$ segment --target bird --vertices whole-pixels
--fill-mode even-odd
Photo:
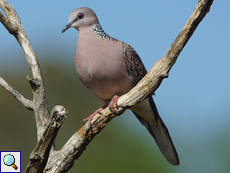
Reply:
[[[104,105],[84,120],[90,122],[94,115],[95,115],[108,106],[113,113],[114,109],[114,106],[116,106],[117,100],[120,96],[128,92],[148,73],[141,59],[133,47],[126,43],[112,37],[105,32],[100,24],[96,14],[93,10],[87,7],[80,7],[71,12],[67,25],[62,30],[62,34],[68,29],[72,27],[78,30],[78,38],[75,59],[75,63],[77,74],[80,80]],[[150,97],[140,102],[131,108],[131,110],[137,118],[147,129],[155,141],[161,152],[170,164],[175,165],[179,165],[179,160],[178,155],[167,128],[161,118],[159,114],[153,99],[151,95]]]

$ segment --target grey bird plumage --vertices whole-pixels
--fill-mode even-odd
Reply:
[[[113,38],[106,34],[102,28],[95,13],[90,8],[84,7],[75,10],[70,14],[69,21],[65,28],[61,31],[64,32],[71,27],[76,28],[79,32],[76,53],[75,62],[77,73],[82,83],[92,91],[106,106],[110,103],[114,103],[118,97],[128,92],[145,76],[147,72],[139,56],[133,48],[128,44]],[[168,131],[165,125],[160,117],[152,97],[150,97],[130,108],[140,122],[144,125],[155,140],[160,150],[167,160],[173,165],[179,165],[179,158]]]

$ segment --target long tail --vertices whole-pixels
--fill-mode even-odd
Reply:
[[[132,109],[133,112],[141,123],[144,125],[155,140],[161,152],[168,161],[170,163],[173,165],[179,165],[179,159],[175,148],[167,128],[164,123],[160,117],[155,104],[152,97],[149,98],[142,102],[138,105],[136,105],[134,109]]]

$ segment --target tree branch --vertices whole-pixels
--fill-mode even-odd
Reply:
[[[43,80],[38,61],[37,60],[36,56],[31,46],[28,38],[21,23],[20,19],[17,14],[15,10],[13,9],[11,5],[4,0],[0,0],[0,7],[3,11],[5,13],[5,17],[0,10],[0,20],[3,24],[10,34],[14,35],[14,36],[20,45],[26,57],[30,70],[32,74],[32,79],[29,79],[29,81],[33,91],[33,107],[35,115],[36,122],[37,128],[37,138],[39,142],[39,140],[49,121],[49,114],[47,102]]]
[[[11,86],[2,78],[0,76],[0,85],[1,85],[11,94],[21,103],[29,110],[33,110],[33,102],[30,100],[25,98],[17,91]]]
[[[209,11],[212,4],[213,0],[199,0],[199,1],[195,9],[177,37],[171,46],[163,57],[155,63],[147,75],[139,82],[135,88],[134,88],[128,93],[122,96],[118,99],[118,105],[121,107],[131,107],[140,101],[142,101],[156,91],[159,86],[164,78],[167,78],[172,67],[175,63],[180,53],[194,32],[198,25]]]
[[[117,104],[119,106],[114,108],[116,115],[112,114],[108,108],[104,109],[102,112],[103,115],[97,114],[92,120],[90,129],[85,125],[70,138],[60,151],[56,151],[51,147],[50,156],[48,152],[54,136],[53,134],[49,139],[48,145],[44,145],[46,155],[41,154],[41,158],[45,158],[49,156],[49,158],[46,166],[44,172],[66,172],[74,165],[74,160],[78,159],[87,146],[95,136],[97,134],[101,131],[112,118],[123,113],[127,109],[142,101],[154,93],[160,85],[164,78],[168,77],[169,72],[176,61],[180,53],[197,27],[209,10],[213,0],[199,0],[198,4],[187,22],[178,36],[162,59],[154,63],[153,67],[147,75],[129,92],[119,98]],[[0,0],[0,6],[6,15],[5,17],[0,11],[0,20],[12,35],[13,34],[21,46],[26,56],[32,75],[32,79],[28,79],[33,90],[33,106],[38,130],[37,137],[39,142],[37,147],[34,149],[36,150],[42,146],[43,139],[46,135],[47,122],[49,122],[49,116],[43,80],[38,62],[22,26],[19,18],[13,8],[4,0]],[[44,166],[44,162],[40,165]]]
[[[82,153],[86,148],[86,147],[91,141],[107,124],[112,119],[116,116],[120,115],[127,109],[142,101],[147,98],[155,92],[160,85],[163,79],[168,77],[169,72],[172,67],[175,63],[180,53],[194,32],[198,25],[209,11],[212,4],[213,0],[200,0],[197,5],[184,27],[167,52],[162,58],[162,59],[154,63],[153,67],[145,77],[130,91],[127,94],[120,96],[117,102],[118,107],[114,108],[115,115],[107,108],[101,111],[102,115],[98,114],[94,116],[91,122],[91,130],[85,125],[72,136],[63,147],[62,149],[49,158],[50,160],[45,169],[45,171],[54,172],[68,171],[73,165],[74,160],[79,158]]]
[[[27,165],[26,173],[42,173],[46,165],[50,151],[59,129],[67,116],[67,112],[63,106],[55,106],[52,111],[51,114],[51,119],[49,124],[43,134],[37,145],[33,151],[30,155],[30,162],[28,166]]]

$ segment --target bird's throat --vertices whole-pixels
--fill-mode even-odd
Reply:
[[[112,40],[114,39],[107,34],[105,32],[101,26],[100,24],[95,24],[92,29],[93,31],[97,36],[97,37],[101,38],[105,40]]]

